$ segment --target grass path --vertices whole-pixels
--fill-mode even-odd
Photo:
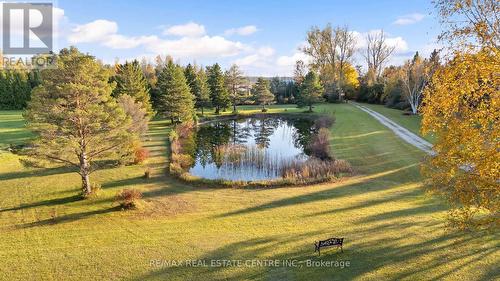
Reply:
[[[499,276],[499,234],[477,233],[457,233],[444,231],[446,207],[439,199],[426,196],[422,190],[418,164],[425,154],[402,140],[366,113],[350,105],[325,105],[316,106],[316,111],[335,115],[337,120],[331,131],[331,144],[336,157],[349,160],[358,172],[357,176],[337,182],[304,187],[265,189],[213,189],[189,187],[164,175],[166,137],[169,130],[166,122],[159,120],[152,122],[147,143],[153,155],[148,164],[154,169],[154,177],[148,180],[141,179],[145,166],[133,166],[102,170],[92,175],[92,180],[102,184],[103,191],[99,199],[82,201],[77,198],[80,182],[76,174],[65,168],[35,169],[23,167],[16,155],[0,151],[0,280],[36,280],[42,276],[47,280],[105,279],[110,280],[415,280],[445,279],[450,280],[492,280]],[[150,261],[187,260],[192,259],[209,261],[225,259],[290,259],[298,261],[297,267],[264,267],[260,266],[222,267],[152,266]],[[115,211],[112,198],[119,190],[131,187],[142,190],[148,208],[143,211],[131,212]],[[345,236],[344,254],[333,249],[324,251],[319,259],[314,253],[313,241],[331,236]],[[321,261],[350,260],[350,267],[308,267],[306,260]],[[0,122],[0,140],[4,141],[5,126],[23,131],[18,122],[20,116],[13,113],[8,122]],[[10,141],[20,141],[9,133]],[[283,111],[287,107],[280,107],[274,111]]]

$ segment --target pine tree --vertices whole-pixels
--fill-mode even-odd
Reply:
[[[184,74],[182,67],[176,65],[171,61],[169,61],[158,77],[159,99],[159,112],[165,117],[171,119],[172,123],[189,121],[193,119],[195,113],[194,108],[194,97],[191,93]]]
[[[233,112],[237,112],[236,106],[240,101],[242,97],[242,93],[243,87],[246,81],[244,77],[242,72],[236,64],[233,64],[230,68],[225,74],[225,81],[227,89],[233,105]]]
[[[208,90],[206,84],[206,76],[202,79],[200,79],[197,67],[190,64],[188,64],[184,70],[184,73],[189,87],[192,94],[195,98],[195,107],[200,108],[202,112],[202,117],[204,113],[203,107],[207,105],[207,101],[209,98]],[[202,74],[204,75],[204,71]]]
[[[14,69],[10,70],[4,70],[0,72],[0,109],[22,109],[26,107],[26,105],[30,98],[31,92],[31,88],[29,79],[28,74],[25,70],[21,69]]]
[[[230,104],[230,99],[227,90],[225,86],[224,76],[220,67],[217,63],[212,66],[207,68],[208,78],[208,83],[210,91],[210,96],[212,104],[215,108],[215,114],[219,114],[221,109],[226,109]]]
[[[309,107],[309,112],[312,112],[312,105],[315,103],[320,101],[323,93],[323,88],[316,73],[310,70],[305,77],[301,85],[299,98],[301,103]]]
[[[203,117],[204,113],[204,107],[208,107],[211,106],[210,93],[210,91],[207,80],[208,79],[206,74],[203,68],[200,68],[197,74],[197,79],[199,86],[199,92],[197,92],[196,99],[196,106],[197,108],[201,108],[201,114]]]
[[[2,70],[1,72],[0,70],[0,109],[9,109],[10,91],[10,87],[7,72]]]
[[[111,95],[114,86],[109,83],[110,73],[93,57],[81,53],[74,47],[61,50],[57,60],[57,68],[44,70],[42,74],[43,78],[42,84],[34,90],[25,115],[28,125],[38,136],[35,142],[32,156],[76,167],[81,177],[83,193],[87,195],[92,192],[90,180],[90,174],[98,168],[94,162],[99,159],[116,159],[117,153],[129,146],[133,137],[128,131],[130,124],[130,120]]]
[[[255,99],[258,104],[262,105],[262,112],[266,111],[266,110],[265,106],[270,104],[270,103],[274,101],[274,96],[270,91],[269,86],[269,82],[265,79],[261,77],[259,77],[255,85],[254,84],[254,89]]]
[[[25,108],[30,98],[31,92],[31,88],[29,83],[28,74],[26,71],[20,70],[14,70],[12,74],[12,79],[11,84],[13,94],[12,109],[20,109]]]
[[[185,68],[184,71],[184,73],[187,83],[191,90],[191,93],[195,96],[196,96],[196,92],[200,91],[199,90],[197,82],[197,73],[196,66],[194,66],[189,63]]]
[[[150,99],[150,95],[149,91],[148,82],[145,77],[140,65],[138,61],[136,60],[130,62],[125,62],[125,64],[121,64],[116,66],[116,76],[114,77],[117,85],[113,93],[114,97],[118,97],[125,94],[133,97],[136,102],[140,102],[146,110],[149,116],[153,116],[153,111]]]

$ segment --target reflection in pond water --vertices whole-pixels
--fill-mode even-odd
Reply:
[[[239,180],[250,181],[272,179],[280,177],[282,169],[285,165],[293,161],[300,162],[308,159],[308,153],[305,149],[315,131],[312,120],[306,119],[274,117],[255,117],[243,119],[216,121],[201,125],[198,129],[196,135],[196,147],[193,157],[195,161],[188,173],[201,177],[211,179]]]

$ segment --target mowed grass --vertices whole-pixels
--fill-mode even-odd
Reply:
[[[79,279],[132,280],[424,280],[437,279],[460,280],[492,280],[499,277],[499,235],[491,233],[465,233],[445,230],[446,207],[441,200],[424,194],[418,166],[425,154],[400,139],[367,114],[348,104],[319,106],[314,110],[328,114],[335,112],[337,122],[331,129],[331,144],[336,157],[349,160],[357,171],[358,175],[334,183],[292,188],[256,189],[192,188],[165,175],[165,146],[169,123],[160,120],[152,122],[147,144],[153,155],[148,164],[154,171],[152,179],[142,179],[145,165],[102,170],[92,174],[92,181],[102,184],[103,192],[96,200],[79,200],[80,179],[77,174],[65,168],[37,169],[24,168],[15,155],[5,152],[0,155],[0,280],[75,280]],[[166,266],[165,261],[182,260],[206,260],[208,266],[212,260],[242,260],[263,259],[296,260],[295,267],[234,266],[228,267],[212,267]],[[142,190],[147,207],[142,211],[123,212],[116,209],[112,199],[118,190],[134,187]],[[313,241],[333,237],[345,237],[344,253],[335,249],[323,250],[320,258],[314,253]],[[307,261],[350,261],[350,267],[307,267]],[[161,261],[165,267],[152,264]]]
[[[420,115],[404,115],[403,111],[386,107],[384,105],[370,104],[363,103],[363,105],[383,115],[392,120],[401,126],[407,129],[413,133],[418,135],[422,137],[428,141],[432,143],[435,141],[435,137],[431,135],[422,135],[420,128],[421,128],[422,116]]]
[[[24,143],[28,140],[33,136],[30,131],[25,129],[25,122],[22,116],[22,111],[4,111],[0,110],[0,149],[4,149],[11,145],[18,145]]]
[[[270,106],[266,106],[266,113],[292,113],[305,112],[308,108],[297,108],[296,106],[288,105],[272,105]],[[252,105],[243,105],[237,107],[238,114],[242,115],[246,115],[262,113],[262,106]],[[233,112],[233,108],[229,106],[225,111],[221,111],[219,115],[215,115],[215,112],[213,108],[204,108],[204,117],[209,118],[234,114]],[[196,110],[199,115],[201,114],[201,110]]]

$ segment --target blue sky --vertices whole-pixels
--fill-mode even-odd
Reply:
[[[57,7],[56,15],[58,35],[57,46],[61,48],[70,45],[75,45],[84,52],[88,52],[108,63],[113,62],[117,57],[121,60],[145,57],[151,59],[158,55],[172,55],[176,61],[184,64],[193,61],[203,65],[219,62],[225,67],[237,62],[248,75],[291,75],[295,59],[307,59],[298,49],[304,42],[307,30],[314,25],[322,27],[329,23],[333,25],[347,25],[360,38],[359,47],[363,48],[363,38],[367,33],[382,29],[386,33],[390,43],[396,45],[396,51],[389,63],[400,64],[417,50],[426,56],[436,45],[435,39],[439,29],[430,1],[419,0],[391,1],[387,0],[369,1],[326,1],[322,0],[296,1],[228,1],[224,0],[214,1],[112,1],[108,0],[92,1],[59,0],[55,2]],[[354,64],[365,65],[359,53],[355,59]]]

